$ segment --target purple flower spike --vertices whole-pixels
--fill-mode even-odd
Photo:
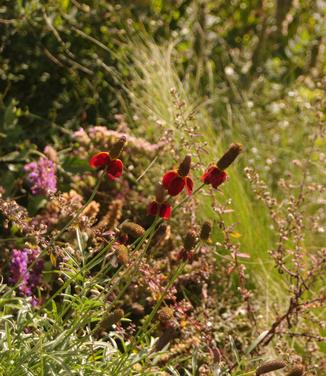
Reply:
[[[28,258],[28,249],[18,250],[14,249],[12,252],[12,256],[10,266],[10,282],[15,285],[18,281],[22,281],[20,283],[19,290],[22,294],[27,296],[31,295],[31,290],[29,286]]]
[[[19,286],[19,291],[21,295],[26,296],[32,296],[32,300],[31,303],[33,306],[37,305],[38,300],[32,295],[36,288],[40,285],[41,281],[41,277],[44,265],[44,262],[42,258],[37,259],[40,253],[40,251],[36,249],[32,250],[26,248],[21,250],[13,249],[12,254],[10,265],[10,273],[9,282],[14,285],[20,281]],[[33,264],[29,272],[27,269]]]
[[[24,166],[24,169],[27,174],[27,178],[31,186],[31,190],[34,195],[42,194],[47,195],[50,193],[55,193],[57,189],[56,167],[54,162],[46,158],[42,158],[36,162],[32,162]]]

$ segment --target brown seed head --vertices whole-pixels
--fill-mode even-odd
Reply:
[[[256,376],[258,376],[264,374],[269,373],[276,370],[283,368],[286,366],[285,362],[284,362],[280,360],[271,360],[273,361],[268,361],[263,363],[261,366],[256,369]]]
[[[188,175],[190,170],[191,164],[191,156],[189,155],[188,154],[180,164],[178,170],[179,175],[182,177],[184,177]]]
[[[143,236],[145,232],[145,229],[141,226],[133,222],[126,222],[122,224],[121,229],[124,233],[134,238],[137,238]]]
[[[112,159],[114,159],[118,158],[126,142],[126,138],[125,136],[121,136],[113,145],[110,151],[110,155]]]
[[[170,320],[173,316],[173,310],[171,308],[167,307],[162,307],[164,308],[161,308],[158,314],[158,318],[161,323],[164,323]]]
[[[294,367],[288,372],[287,376],[302,376],[304,371],[304,369],[302,365],[298,365]]]
[[[160,184],[157,184],[156,189],[155,196],[156,194],[156,201],[159,203],[163,203],[165,199],[166,195],[166,191],[162,184],[158,183]]]
[[[229,148],[220,159],[217,163],[217,167],[221,170],[224,170],[230,166],[238,156],[241,152],[243,147],[242,146],[242,145],[237,143],[235,144],[231,144]]]
[[[124,245],[122,244],[118,244],[115,246],[117,258],[119,262],[119,263],[124,265],[128,263],[129,259],[129,255],[128,248]]]
[[[211,233],[212,227],[212,223],[209,221],[205,221],[202,226],[201,229],[200,235],[200,239],[204,241],[208,241]]]
[[[197,235],[195,231],[191,230],[189,230],[184,239],[183,246],[184,244],[184,250],[187,252],[191,250],[195,247],[197,240]]]
[[[113,312],[105,314],[103,319],[100,323],[100,328],[104,330],[107,329],[108,329],[114,324],[121,320],[121,319],[124,315],[124,311],[120,308],[116,309]]]

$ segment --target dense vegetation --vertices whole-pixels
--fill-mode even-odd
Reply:
[[[257,375],[272,372],[294,376],[325,374],[325,174],[325,52],[326,2],[322,0],[189,0],[79,1],[1,0],[0,5],[0,275],[0,375]]]

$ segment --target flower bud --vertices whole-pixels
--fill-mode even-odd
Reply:
[[[184,244],[184,250],[187,252],[191,250],[195,247],[197,240],[197,236],[195,231],[191,230],[189,230],[184,239],[183,246]]]
[[[130,236],[134,238],[137,238],[143,236],[145,232],[145,229],[141,226],[133,222],[126,222],[122,224],[121,228],[122,232],[123,232]]]
[[[221,170],[224,170],[230,166],[241,152],[242,150],[242,145],[240,144],[231,144],[229,148],[220,159],[217,163],[217,167]]]
[[[121,136],[118,141],[114,143],[110,151],[110,155],[112,159],[114,159],[118,158],[126,142],[126,138],[125,136]]]
[[[208,241],[212,230],[212,223],[209,221],[205,221],[202,226],[201,229],[200,235],[200,239],[204,241]]]
[[[286,365],[283,361],[279,360],[271,360],[273,361],[268,361],[263,363],[261,366],[256,369],[256,376],[257,376],[271,372],[285,367]]]
[[[182,177],[184,177],[188,175],[190,170],[191,162],[191,156],[189,155],[188,154],[180,164],[178,170],[178,174]]]

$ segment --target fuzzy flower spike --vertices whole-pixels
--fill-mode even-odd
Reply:
[[[112,181],[118,178],[122,175],[123,165],[122,161],[118,158],[125,144],[126,139],[123,135],[113,146],[110,152],[100,152],[96,154],[91,158],[89,163],[91,168],[95,168],[99,169],[106,168],[108,179]]]
[[[151,202],[148,206],[148,207],[147,211],[149,215],[155,216],[157,215],[164,219],[164,220],[168,220],[170,218],[172,209],[170,204],[165,200],[165,191],[164,187],[160,184],[158,184],[156,190],[156,200]]]
[[[172,196],[176,196],[186,187],[187,194],[191,196],[193,189],[193,183],[192,179],[188,175],[190,170],[191,162],[191,156],[187,155],[184,159],[179,166],[178,170],[170,170],[164,174],[162,182],[163,186],[168,192]]]
[[[242,150],[242,144],[231,144],[229,148],[215,165],[210,166],[202,176],[201,179],[203,183],[212,185],[215,189],[223,183],[227,178],[227,174],[224,170],[230,166],[241,152]]]

